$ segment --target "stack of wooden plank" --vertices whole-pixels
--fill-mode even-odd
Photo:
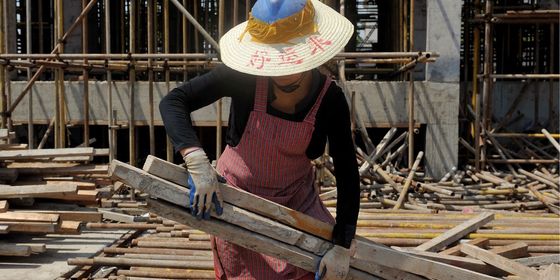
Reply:
[[[148,209],[156,214],[263,253],[285,259],[293,264],[313,272],[321,256],[330,246],[329,240],[332,227],[310,217],[225,185],[221,188],[226,202],[224,214],[209,221],[200,221],[192,217],[184,207],[187,203],[189,190],[185,186],[187,173],[181,167],[150,157],[142,170],[114,160],[111,166],[112,177],[157,199],[148,199]],[[458,218],[447,226],[448,231],[441,231],[420,243],[437,243],[436,249],[422,250],[418,248],[413,249],[402,246],[393,249],[371,240],[377,237],[365,236],[356,237],[358,241],[357,252],[351,261],[350,279],[493,279],[508,275],[521,276],[518,271],[505,271],[489,262],[458,256],[460,261],[441,260],[429,255],[443,250],[452,248],[459,242],[469,240],[470,235],[494,220],[495,214],[483,212],[482,216],[474,215]],[[484,252],[496,249],[503,256],[524,246],[516,244],[514,249],[494,245]],[[417,214],[411,211],[399,210],[404,213]],[[391,214],[389,210],[375,210]],[[463,265],[469,264],[468,259],[471,263],[467,270]],[[440,214],[434,214],[434,219],[438,218]],[[358,233],[364,233],[361,226]],[[378,214],[371,212],[371,217]],[[539,273],[535,268],[528,268]],[[437,237],[444,238],[438,242]],[[157,245],[165,246],[166,242]]]
[[[19,150],[14,145],[2,144],[0,155],[0,234],[47,234],[51,233],[66,234],[79,234],[83,222],[100,222],[103,214],[98,212],[96,208],[86,208],[82,205],[96,206],[101,195],[112,191],[112,183],[107,174],[107,165],[94,166],[76,161],[89,160],[94,156],[106,155],[106,151],[90,148],[48,149],[40,150]],[[25,245],[1,243],[0,255],[15,255],[22,256],[45,251]]]
[[[112,224],[89,223],[88,228],[128,228],[143,232],[123,246],[113,246],[105,248],[100,255],[90,258],[75,258],[67,260],[69,264],[81,267],[96,267],[90,270],[91,275],[81,275],[88,278],[125,279],[134,277],[176,279],[214,279],[215,275],[210,242],[210,236],[204,232],[198,231],[172,221],[159,219],[159,223]],[[111,267],[116,268],[111,271]]]

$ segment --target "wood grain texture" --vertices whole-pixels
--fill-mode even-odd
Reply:
[[[539,279],[540,275],[537,271],[521,264],[503,257],[496,254],[480,248],[469,244],[463,244],[461,251],[470,256],[485,262],[491,265],[501,269],[510,273],[521,277],[524,279]]]
[[[0,198],[12,198],[35,197],[41,197],[49,195],[56,195],[75,194],[77,191],[77,186],[69,184],[65,184],[61,185],[34,185],[16,186],[0,185]]]
[[[44,158],[63,157],[86,156],[94,156],[94,149],[90,147],[88,148],[73,148],[51,149],[46,149],[24,150],[3,151],[0,155],[0,160],[16,160],[34,158]]]
[[[494,213],[483,213],[475,217],[464,222],[448,231],[443,234],[436,237],[421,245],[414,248],[419,251],[428,251],[433,252],[442,249],[466,236],[476,230],[480,227],[488,223],[494,219]]]
[[[317,236],[327,240],[331,240],[332,232],[332,226],[326,223],[322,222],[302,213],[276,203],[269,201],[250,193],[226,184],[222,184],[220,190],[225,201],[231,204],[250,211],[275,220],[286,225],[288,225],[303,231]],[[188,172],[182,167],[149,155],[143,168],[146,172],[166,180],[185,187],[187,186]]]

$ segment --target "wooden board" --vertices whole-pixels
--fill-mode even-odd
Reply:
[[[34,197],[43,197],[51,195],[58,195],[62,196],[66,194],[75,194],[77,191],[77,186],[75,185],[63,184],[65,185],[36,185],[16,186],[0,185],[0,198],[11,198]]]
[[[558,280],[560,277],[560,266],[556,264],[551,264],[540,274],[542,274],[540,280]]]
[[[519,276],[524,279],[539,279],[540,275],[537,271],[521,264],[503,257],[496,254],[480,248],[469,244],[463,244],[461,251],[466,254],[470,256],[483,261],[487,263],[510,273]]]
[[[458,256],[446,255],[441,254],[432,252],[418,251],[414,249],[404,249],[403,247],[404,252],[417,256],[424,258],[430,259],[435,261],[452,265],[462,268],[486,274],[494,276],[504,276],[508,274],[500,270],[488,265],[482,261],[475,259]]]
[[[158,215],[190,226],[196,228],[225,240],[255,251],[284,260],[291,264],[311,272],[314,272],[317,266],[320,261],[320,257],[295,247],[232,225],[215,219],[209,220],[198,220],[179,207],[166,202],[148,199],[149,209]],[[379,278],[351,268],[347,279],[379,279]]]
[[[326,223],[322,222],[302,213],[276,203],[271,202],[248,192],[223,184],[222,183],[220,190],[225,201],[239,207],[261,215],[270,218],[308,233],[310,233],[327,240],[331,240],[332,232],[332,226]],[[143,168],[146,172],[186,188],[187,184],[188,172],[182,167],[149,155],[145,163]]]
[[[473,218],[468,220],[438,236],[421,245],[414,248],[419,251],[427,251],[434,252],[444,248],[449,245],[457,241],[471,233],[494,219],[494,214],[489,212],[483,213]]]
[[[20,164],[17,165],[11,164],[7,168],[17,168],[20,176],[41,176],[58,175],[60,176],[77,175],[107,174],[108,170],[108,166],[104,165],[84,165],[64,167],[65,166],[55,167],[49,167],[49,165],[38,165],[38,167],[17,167],[19,166],[24,166]]]
[[[28,144],[0,144],[0,150],[27,150],[28,148]]]
[[[0,213],[6,212],[8,210],[9,206],[9,205],[8,201],[4,200],[0,200]]]
[[[550,254],[552,255],[547,255],[530,257],[517,259],[515,261],[522,264],[526,266],[541,266],[555,263],[556,264],[560,264],[560,254]]]
[[[517,242],[504,246],[496,247],[490,250],[489,251],[499,255],[510,259],[514,259],[523,257],[527,257],[529,255],[528,250],[528,245],[525,243],[521,242]]]
[[[460,256],[464,256],[464,254],[460,251],[461,245],[461,244],[457,244],[459,245],[454,246],[443,251],[439,252],[439,254],[449,255]],[[465,243],[470,244],[483,248],[487,247],[489,243],[489,239],[487,238],[478,238],[476,239],[470,240]]]
[[[32,252],[31,248],[28,246],[22,245],[4,244],[0,244],[0,256],[30,256]]]
[[[0,224],[0,234],[5,234],[9,232],[9,228],[10,226],[8,225]]]
[[[81,223],[82,222],[76,221],[62,221],[56,231],[56,233],[65,234],[78,234],[80,233]]]
[[[39,233],[54,233],[58,227],[58,224],[52,223],[30,222],[26,222],[0,221],[0,225],[9,225],[9,232],[18,232]]]
[[[88,148],[73,148],[51,149],[43,149],[23,150],[7,151],[3,151],[0,154],[0,160],[17,160],[33,158],[44,158],[63,157],[86,156],[92,156],[94,153],[94,149],[90,147]]]
[[[382,265],[391,268],[398,269],[436,279],[496,279],[496,278],[444,264],[411,256],[407,254],[374,243],[368,240],[361,239],[361,243],[357,247],[356,257],[362,261]],[[132,187],[139,188],[155,197],[167,197],[171,202],[180,205],[185,205],[185,201],[188,201],[188,196],[180,194],[187,192],[186,188],[178,186],[178,185],[158,178],[154,179],[155,176],[145,173],[140,172],[132,167],[114,160],[111,165],[112,174],[114,179],[123,180],[121,177],[126,178],[123,182]],[[211,226],[212,223],[223,222],[214,220],[201,222],[211,224],[203,227],[204,224],[196,224],[191,222],[187,223],[184,219],[188,217],[195,220],[185,209],[174,206],[166,211],[164,206],[170,206],[168,203],[150,200],[149,209],[155,213],[163,217],[186,223],[188,225],[204,231],[210,234],[216,234],[216,229]],[[267,238],[276,242],[278,241],[254,232],[248,231],[250,234],[259,238]],[[275,245],[265,250],[276,250]],[[174,213],[182,218],[172,218]],[[394,257],[386,261],[386,255]],[[403,270],[403,264],[414,263],[415,265],[405,265]],[[424,266],[426,269],[420,269],[415,266]],[[224,223],[224,226],[232,226],[232,225]],[[267,252],[256,250],[257,251],[267,254]],[[246,239],[239,242],[246,243]],[[224,233],[217,235],[222,236]],[[227,236],[226,240],[231,237]]]
[[[38,213],[28,212],[30,213],[20,212],[6,212],[4,213],[0,213],[0,223],[5,221],[26,222],[39,222],[54,223],[58,223],[60,219],[59,215],[54,214]]]

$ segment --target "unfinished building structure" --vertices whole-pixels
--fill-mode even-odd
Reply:
[[[172,147],[166,139],[157,104],[176,85],[210,69],[219,62],[218,38],[231,27],[246,19],[253,1],[195,0],[81,0],[10,1],[0,0],[0,75],[2,103],[2,125],[16,131],[19,139],[34,148],[50,145],[57,147],[89,146],[91,138],[96,138],[95,147],[109,147],[111,156],[137,165],[149,154],[173,159]],[[557,132],[558,94],[558,44],[553,35],[558,32],[558,13],[554,1],[518,0],[513,1],[369,0],[342,1],[325,0],[356,23],[356,35],[345,51],[324,67],[336,77],[349,99],[357,134],[369,133],[372,138],[384,136],[380,129],[399,128],[408,134],[402,139],[403,166],[411,166],[415,154],[422,149],[425,153],[425,168],[433,177],[440,177],[459,163],[459,141],[462,135],[478,167],[489,160],[481,133],[490,129],[491,111],[503,116],[517,90],[524,81],[506,82],[496,81],[510,76],[491,76],[500,73],[548,74],[544,76],[514,76],[521,79],[542,79],[529,83],[534,89],[534,105],[522,105],[535,113],[515,117],[520,120],[551,120],[543,124],[550,132]],[[222,130],[227,124],[229,100],[224,99],[193,114],[193,121],[200,129],[201,140],[218,155],[223,147]],[[542,8],[550,12],[534,12],[513,23],[504,42],[509,42],[512,36],[517,36],[521,47],[502,54],[505,45],[490,44],[492,27],[497,23],[492,14],[512,9],[533,11]],[[514,55],[522,55],[521,63],[525,68],[514,69],[518,64],[506,65]],[[356,140],[366,153],[371,153],[372,145],[358,136]],[[478,97],[472,107],[466,106],[471,96]],[[536,98],[539,91],[547,91],[547,97]],[[536,23],[530,21],[539,13]],[[516,104],[524,104],[522,96]],[[484,99],[480,94],[484,84]],[[475,117],[467,115],[470,109]],[[528,44],[526,38],[534,38]]]

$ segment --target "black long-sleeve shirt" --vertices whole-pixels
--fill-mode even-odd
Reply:
[[[169,135],[176,151],[186,148],[200,145],[191,123],[190,113],[210,104],[223,97],[231,97],[229,124],[226,135],[226,143],[233,147],[237,146],[243,133],[254,104],[256,77],[235,71],[224,65],[220,65],[212,71],[197,77],[172,90],[160,103],[160,110],[167,134]],[[333,159],[338,194],[336,223],[333,233],[333,241],[337,244],[348,248],[355,234],[357,218],[359,209],[359,176],[354,147],[351,136],[349,109],[343,91],[333,82],[328,89],[317,112],[315,127],[310,143],[305,153],[309,159],[315,159],[323,154],[327,140],[329,144],[329,153]],[[323,86],[326,77],[313,69],[313,79],[310,94],[296,105],[296,112],[292,114],[284,113],[273,108],[270,104],[274,99],[274,94],[269,90],[267,113],[290,121],[302,121],[315,102]]]

